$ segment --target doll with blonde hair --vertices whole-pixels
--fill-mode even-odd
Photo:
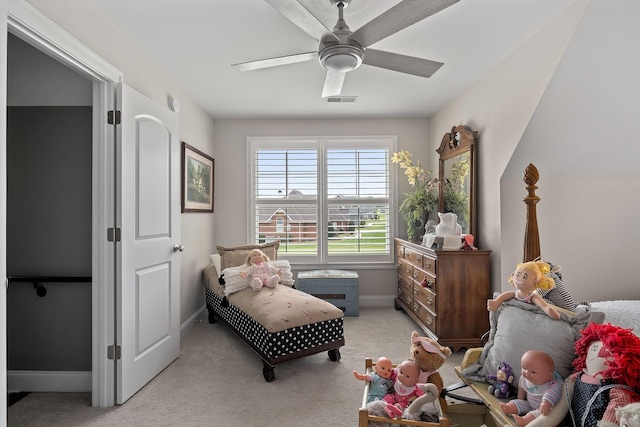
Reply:
[[[281,270],[269,264],[269,257],[259,249],[253,249],[246,258],[246,267],[240,272],[240,276],[245,279],[251,275],[250,285],[254,291],[259,291],[264,286],[275,288],[279,281],[282,273]]]
[[[551,269],[548,263],[540,260],[536,260],[518,264],[516,270],[509,278],[509,283],[517,289],[514,291],[505,291],[496,298],[487,301],[487,309],[490,311],[497,311],[503,302],[514,298],[520,301],[535,305],[539,307],[550,317],[556,320],[560,318],[560,314],[556,308],[545,300],[537,291],[538,289],[546,291],[552,289],[555,285],[553,278],[549,276]]]

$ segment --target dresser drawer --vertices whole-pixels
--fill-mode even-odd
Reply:
[[[414,296],[414,302],[416,301],[421,303],[434,313],[437,313],[436,306],[436,295],[427,288],[421,286],[415,283],[413,292]]]
[[[425,271],[414,266],[412,274],[412,277],[416,284],[419,284],[434,291],[435,293],[436,279],[432,275]]]
[[[437,317],[419,301],[414,298],[412,307],[414,313],[423,323],[426,326],[436,335],[437,327],[436,328]]]
[[[420,253],[408,248],[404,248],[404,256],[403,258],[408,261],[414,265],[421,267],[423,266],[423,254]]]
[[[398,279],[398,287],[403,289],[405,293],[412,294],[413,292],[414,283],[410,275],[402,272],[399,272]]]
[[[414,300],[413,296],[413,292],[406,287],[399,283],[398,286],[398,299],[408,307],[412,307],[413,305]]]
[[[408,275],[409,277],[413,277],[413,265],[406,260],[404,259],[398,259],[398,271],[399,273]]]
[[[436,259],[430,257],[426,255],[423,256],[423,261],[422,268],[433,275],[436,275]]]

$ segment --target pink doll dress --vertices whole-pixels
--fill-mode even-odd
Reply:
[[[253,290],[257,291],[261,289],[263,285],[272,288],[276,286],[280,279],[279,274],[278,276],[279,269],[265,262],[248,265],[243,271],[245,273],[251,276],[250,284]]]

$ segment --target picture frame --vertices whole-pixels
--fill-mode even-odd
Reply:
[[[210,156],[182,141],[182,177],[181,188],[182,212],[203,212],[214,213],[214,174],[215,160]]]

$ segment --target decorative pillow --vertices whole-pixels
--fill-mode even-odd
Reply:
[[[549,354],[555,362],[556,370],[564,379],[572,372],[572,362],[575,356],[574,345],[580,335],[580,331],[590,322],[590,315],[588,311],[577,313],[573,313],[560,309],[560,320],[555,320],[546,315],[539,307],[512,299],[504,302],[499,310],[489,313],[491,329],[488,341],[485,345],[478,362],[464,369],[462,374],[471,380],[487,382],[486,376],[490,374],[496,375],[498,365],[503,361],[509,363],[514,369],[514,384],[518,383],[521,371],[520,360],[525,351],[534,349],[543,351]]]
[[[294,285],[293,275],[291,270],[291,266],[289,260],[283,259],[274,260],[270,261],[270,264],[277,268],[281,270],[282,274],[281,273],[281,278],[279,283],[290,287]]]
[[[225,268],[222,272],[225,284],[224,285],[224,293],[226,297],[245,288],[249,287],[250,283],[250,278],[248,277],[244,279],[240,276],[240,272],[246,267],[243,265],[237,266]]]
[[[240,276],[240,272],[247,266],[241,265],[239,266],[229,267],[223,270],[222,273],[225,282],[224,287],[224,293],[226,297],[245,288],[249,287],[250,283],[250,278],[248,277],[244,279]],[[274,260],[269,263],[277,268],[281,269],[282,273],[281,278],[279,283],[291,287],[293,282],[290,264],[288,260]]]
[[[221,256],[218,254],[212,254],[211,253],[210,258],[217,272],[217,273],[219,277],[221,270],[222,272],[221,263]]]
[[[221,257],[221,271],[229,267],[239,266],[246,262],[246,259],[251,250],[256,249],[260,249],[272,260],[277,259],[277,254],[280,242],[278,241],[274,241],[268,243],[252,245],[237,246],[233,247],[217,246],[217,250]]]

